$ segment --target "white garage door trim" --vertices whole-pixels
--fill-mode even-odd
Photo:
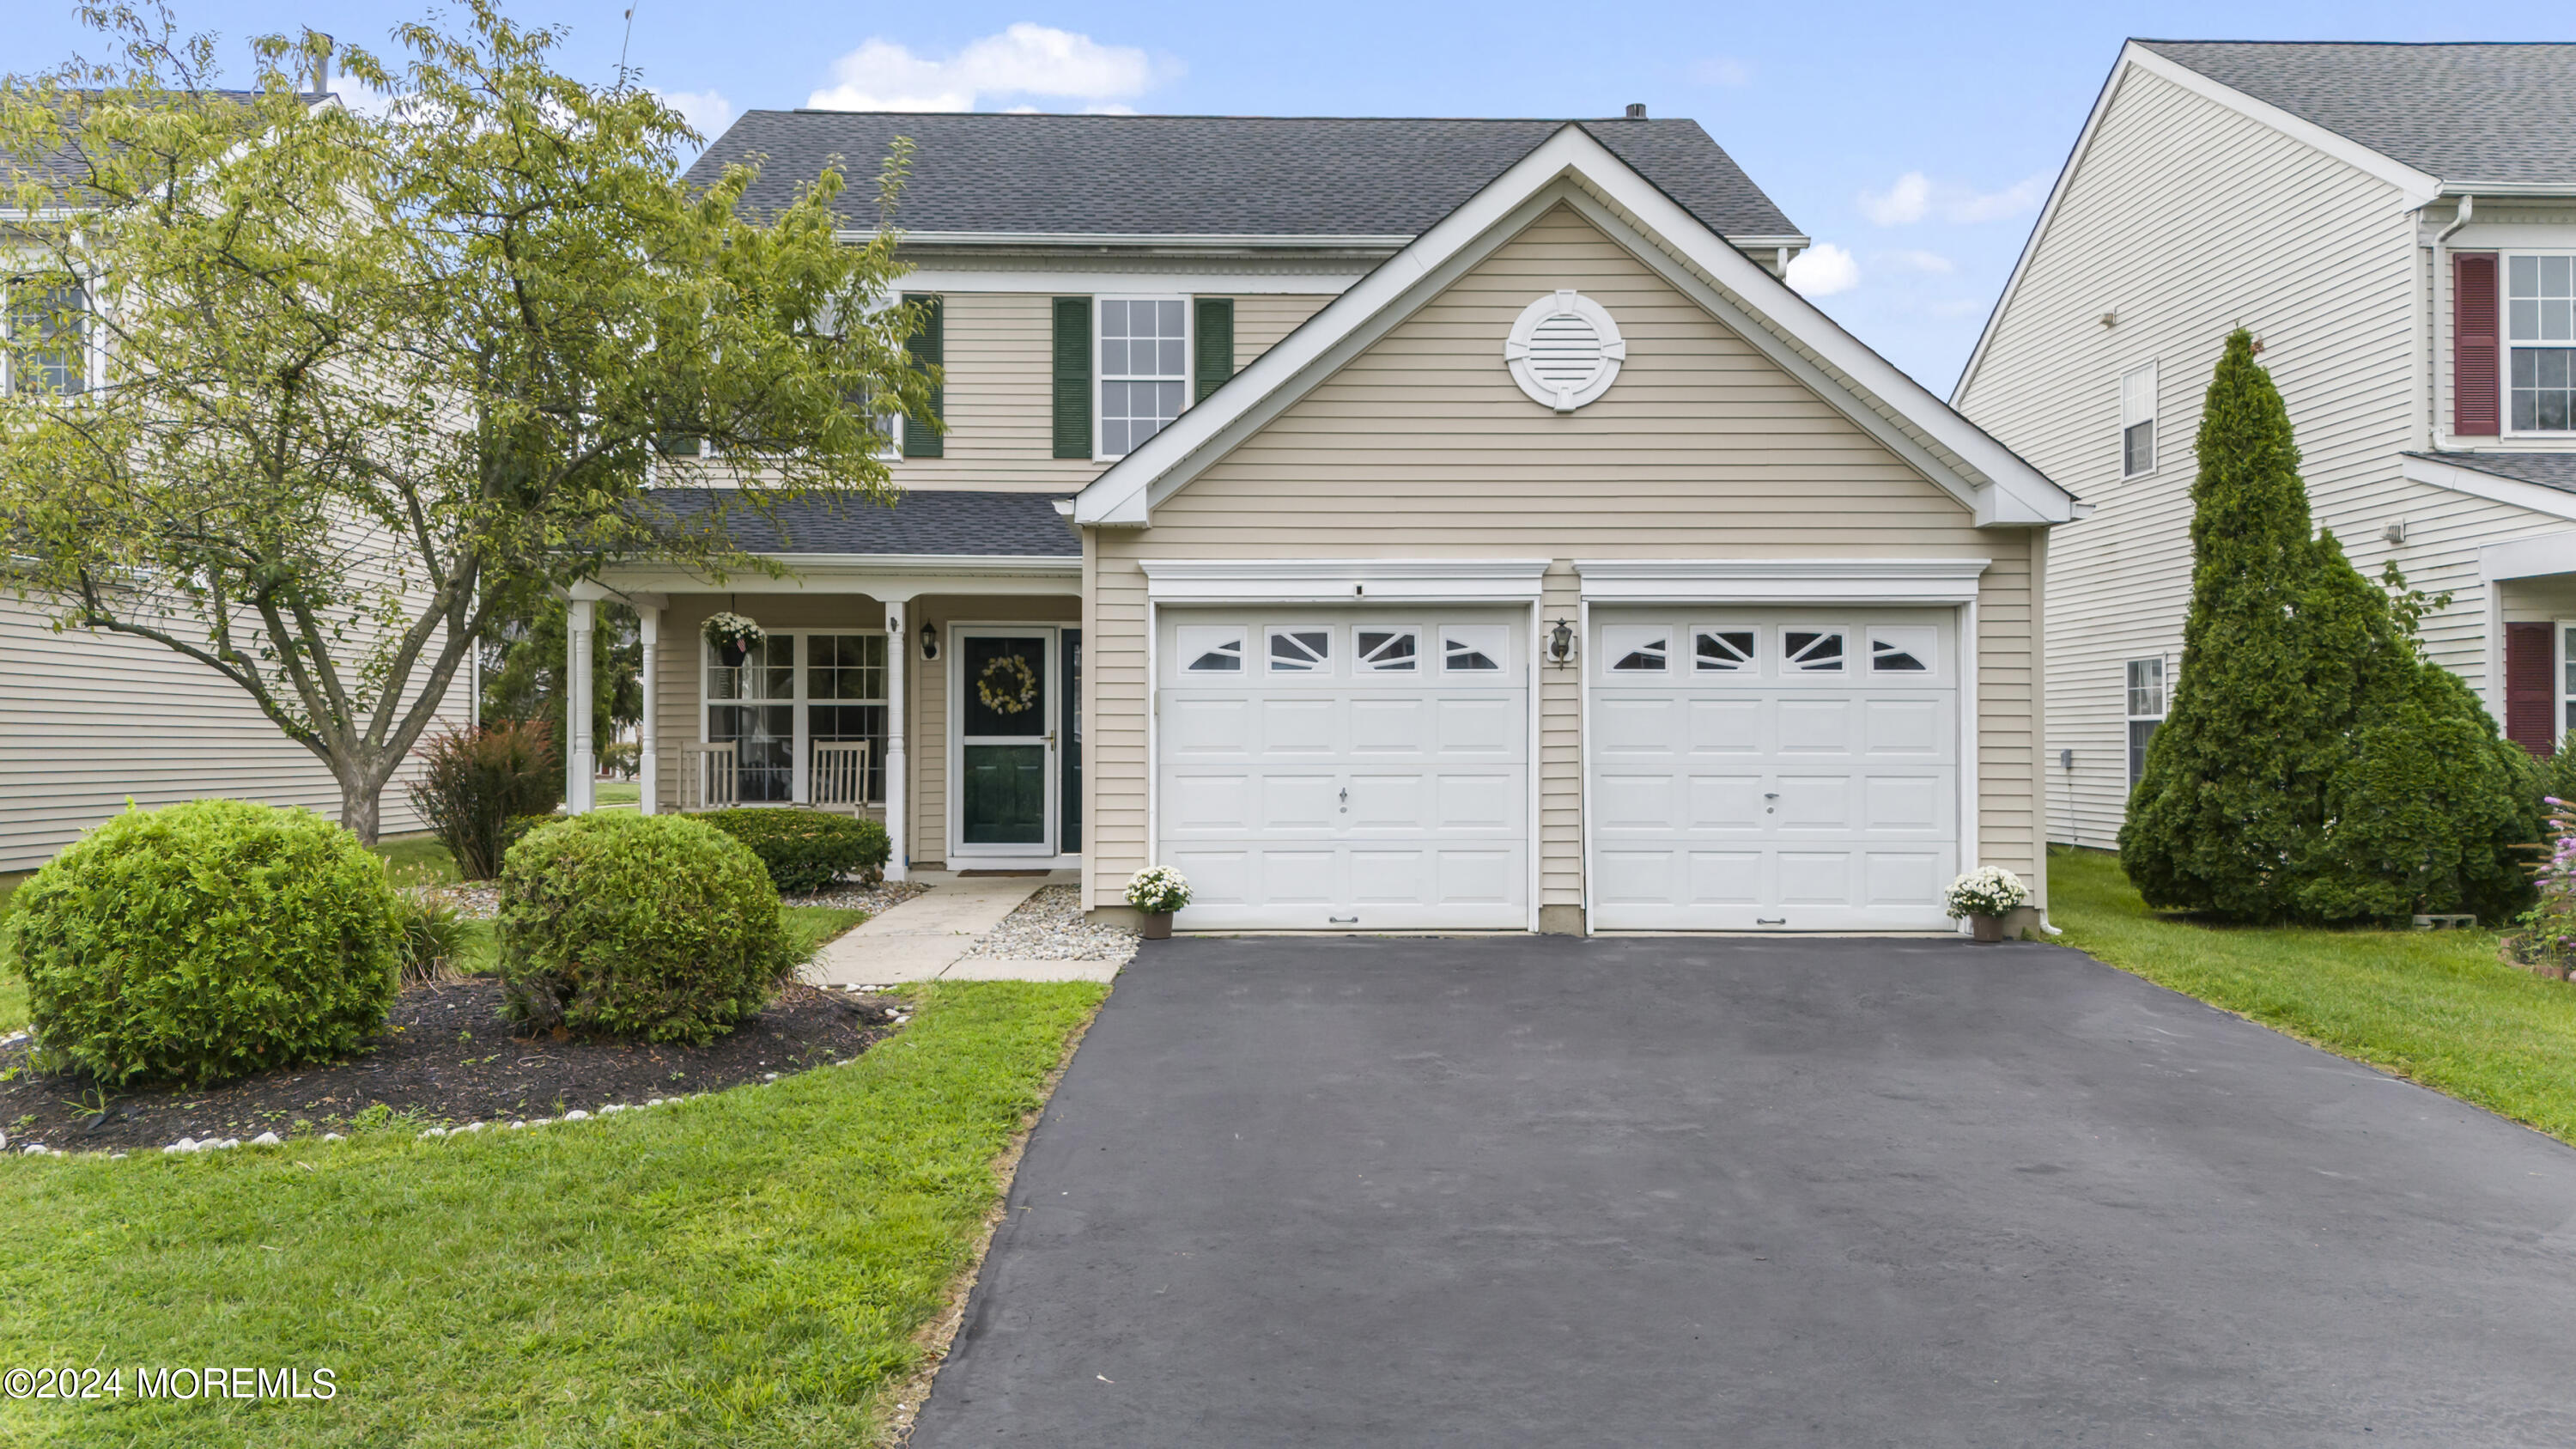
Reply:
[[[1659,559],[1575,560],[1579,577],[1578,636],[1587,652],[1596,637],[1591,621],[1594,603],[1691,605],[1946,605],[1955,607],[1958,708],[1958,866],[1963,873],[1980,864],[1981,771],[1978,591],[1990,558],[1937,559]],[[1592,666],[1578,658],[1578,725],[1585,934],[1598,933],[1594,886],[1596,879]]]
[[[1244,624],[1244,652],[1255,652],[1255,637],[1292,614],[1314,616],[1332,631],[1338,655],[1349,655],[1355,630],[1386,607],[1386,621],[1436,629],[1451,610],[1454,621],[1495,620],[1521,661],[1503,673],[1520,702],[1520,791],[1516,794],[1521,823],[1509,839],[1522,855],[1516,889],[1521,902],[1496,902],[1505,909],[1360,910],[1358,924],[1333,911],[1319,920],[1313,910],[1184,910],[1176,926],[1214,931],[1264,931],[1270,928],[1357,928],[1361,931],[1478,928],[1531,931],[1538,927],[1538,661],[1533,644],[1538,623],[1538,578],[1547,562],[1507,562],[1508,576],[1485,564],[1482,578],[1467,580],[1468,570],[1446,570],[1442,578],[1417,578],[1421,593],[1505,593],[1518,598],[1471,598],[1461,602],[1436,598],[1383,598],[1375,586],[1389,578],[1380,559],[1369,559],[1368,593],[1338,589],[1331,578],[1316,578],[1322,598],[1243,598],[1233,593],[1265,566],[1248,561],[1174,581],[1163,565],[1149,565],[1149,579],[1164,574],[1163,595],[1146,597],[1146,668],[1151,702],[1146,717],[1146,834],[1151,862],[1177,865],[1164,840],[1164,733],[1161,714],[1167,687],[1163,672],[1178,660],[1164,660],[1164,628],[1199,619]],[[1168,602],[1191,607],[1175,620],[1163,615]],[[1443,664],[1433,656],[1426,678],[1443,677]],[[1328,572],[1324,562],[1308,562],[1313,572]],[[1212,614],[1206,606],[1224,607],[1224,614]],[[1346,663],[1333,663],[1338,677]]]

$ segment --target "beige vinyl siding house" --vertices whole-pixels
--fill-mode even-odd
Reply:
[[[2566,441],[2462,434],[2454,425],[2452,271],[2462,250],[2576,242],[2576,229],[2548,231],[2567,203],[2475,195],[2470,224],[2452,227],[2480,182],[2515,191],[2491,174],[2434,175],[2407,162],[2422,150],[2467,159],[2439,116],[2510,113],[2494,65],[2565,67],[2571,48],[2131,42],[2119,59],[1951,401],[2094,510],[2051,541],[2045,794],[2050,839],[2101,848],[2117,842],[2137,751],[2185,668],[2180,641],[2191,588],[2190,497],[2201,398],[2227,332],[2249,327],[2296,426],[2313,516],[2370,576],[2394,563],[2412,588],[2451,599],[2422,625],[2427,651],[2472,684],[2504,722],[2504,624],[2558,618],[2563,587],[2490,578],[2497,546],[2566,534],[2576,519],[2576,493],[2534,482],[2532,455]],[[2141,469],[2130,443],[2141,375],[2151,379],[2153,463]],[[2415,137],[2367,129],[2381,115],[2414,116]],[[2515,736],[2546,749],[2549,725]],[[2427,99],[2459,91],[2454,112]]]
[[[1116,912],[1135,869],[1172,864],[1195,883],[1181,930],[1950,930],[1939,895],[1956,871],[2001,863],[2045,886],[2039,807],[2038,609],[2048,527],[2073,513],[2068,495],[1848,338],[1778,280],[1802,238],[1689,122],[1298,121],[975,116],[929,121],[919,175],[978,184],[908,193],[906,293],[941,297],[946,433],[937,457],[898,460],[893,506],[791,508],[777,535],[736,535],[791,568],[787,578],[713,580],[625,567],[575,592],[636,603],[651,631],[647,810],[734,792],[743,804],[810,803],[815,746],[864,717],[883,777],[862,803],[896,838],[895,872],[1074,869],[1089,909]],[[718,146],[857,153],[916,118],[759,115]],[[756,616],[776,668],[728,670],[698,636],[715,608]],[[1008,228],[988,197],[1033,150],[1077,170]],[[1332,208],[1263,181],[1281,155],[1340,177],[1349,195]],[[1231,325],[1232,368],[1212,377],[1199,327]],[[1120,178],[1115,205],[1084,203],[1083,166]],[[720,496],[673,489],[677,505],[716,507]]]

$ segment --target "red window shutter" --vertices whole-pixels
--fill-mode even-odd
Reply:
[[[2535,755],[2548,756],[2555,748],[2554,664],[2551,634],[2552,624],[2537,622],[2505,624],[2505,731],[2508,739]]]
[[[2499,434],[2500,404],[2500,318],[2498,256],[2490,253],[2460,253],[2454,255],[2454,420],[2452,432],[2465,436],[2495,436]]]

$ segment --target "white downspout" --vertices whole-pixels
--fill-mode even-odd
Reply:
[[[2428,373],[2428,413],[2434,450],[2443,450],[2449,442],[2448,427],[2440,407],[2443,366],[2441,339],[2452,337],[2453,281],[2447,262],[2448,240],[2473,218],[2474,196],[2460,195],[2453,221],[2436,235],[2433,244],[2434,276],[2432,280],[2433,303],[2432,336],[2436,339]]]

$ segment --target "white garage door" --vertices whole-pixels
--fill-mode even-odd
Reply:
[[[1689,610],[1669,608],[1595,609],[1590,646],[1590,808],[1593,813],[1591,919],[1596,929],[1937,929],[1949,926],[1940,902],[1959,860],[1959,707],[1954,610]]]
[[[1189,877],[1193,902],[1175,920],[1181,928],[1526,928],[1529,920],[1529,727],[1525,614],[1502,610],[1307,610],[1283,606],[1274,610],[1161,610],[1157,657],[1159,859]]]

